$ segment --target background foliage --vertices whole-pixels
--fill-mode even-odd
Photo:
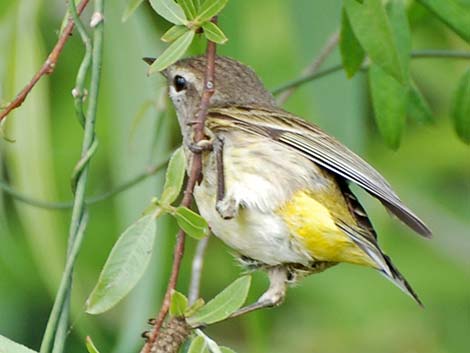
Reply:
[[[289,291],[286,303],[278,309],[255,313],[211,327],[207,333],[240,352],[281,352],[292,351],[345,352],[368,351],[399,352],[456,352],[468,349],[470,326],[470,216],[470,149],[457,139],[449,116],[453,96],[460,78],[469,66],[469,61],[431,59],[411,62],[411,74],[429,102],[436,117],[435,125],[428,126],[409,121],[400,149],[394,152],[385,147],[374,123],[366,75],[359,74],[350,80],[341,72],[304,86],[286,104],[287,109],[312,120],[370,161],[390,180],[402,197],[433,229],[435,236],[430,242],[419,239],[390,218],[375,201],[365,199],[383,246],[420,294],[427,308],[423,311],[375,272],[345,264],[308,279]],[[157,39],[171,26],[155,16],[147,3],[125,22],[120,22],[126,1],[115,1],[107,3],[104,65],[97,130],[100,146],[91,164],[89,195],[108,190],[142,172],[150,163],[162,160],[180,141],[173,113],[160,114],[163,79],[156,76],[146,77],[147,68],[140,57],[160,54],[165,46]],[[84,315],[84,303],[117,236],[140,215],[152,196],[160,193],[163,177],[162,172],[130,190],[90,207],[90,224],[77,267],[74,287],[72,325],[68,351],[84,351],[84,336],[90,334],[103,352],[128,352],[141,345],[140,333],[146,329],[145,322],[157,309],[166,284],[176,226],[170,217],[159,220],[154,257],[145,278],[124,302],[107,314],[97,317]],[[15,143],[0,142],[1,175],[20,192],[43,200],[69,200],[71,196],[69,178],[80,149],[82,134],[75,118],[70,93],[83,49],[76,34],[67,45],[54,74],[39,84],[23,106],[9,117],[6,133]],[[34,348],[38,348],[64,261],[69,211],[49,211],[28,206],[3,193],[0,202],[0,334]],[[274,88],[298,75],[312,60],[330,34],[339,27],[341,15],[341,1],[277,0],[230,1],[218,20],[230,42],[217,49],[253,67],[269,88]],[[5,103],[29,80],[57,39],[57,31],[65,9],[62,1],[30,0],[5,0],[0,5],[0,100]],[[409,0],[413,49],[443,49],[468,50],[469,46],[421,6]],[[208,299],[237,277],[240,271],[227,249],[217,239],[211,239],[203,277],[202,295]],[[250,296],[254,301],[267,285],[264,275],[256,274]],[[178,289],[185,293],[191,257],[187,255]],[[201,54],[204,41],[197,39],[189,51]],[[329,59],[328,64],[340,63],[339,50]],[[194,241],[189,239],[188,255],[192,253]]]

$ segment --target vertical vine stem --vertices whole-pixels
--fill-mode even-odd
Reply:
[[[93,13],[90,25],[94,29],[93,40],[89,35],[79,17],[76,6],[74,1],[69,1],[69,10],[85,47],[85,54],[77,74],[76,85],[72,92],[74,99],[76,114],[81,125],[84,129],[81,157],[77,164],[77,167],[72,178],[72,187],[74,191],[74,197],[68,244],[66,264],[54,303],[46,328],[40,350],[41,353],[62,353],[64,349],[69,311],[73,270],[84,235],[88,220],[85,201],[85,195],[88,178],[89,161],[96,147],[95,126],[102,60],[103,38],[104,33],[103,22],[104,0],[95,0]],[[85,87],[85,78],[91,65],[90,93],[86,94]],[[86,95],[89,99],[85,116],[83,105]]]
[[[156,343],[164,321],[169,311],[172,291],[175,289],[179,274],[185,246],[185,231],[179,230],[177,237],[174,254],[172,269],[161,308],[156,317],[154,326],[148,336],[148,340],[140,352],[145,353],[150,353],[151,349]],[[204,131],[205,121],[209,106],[209,101],[215,90],[215,71],[216,43],[208,40],[206,52],[207,63],[204,82],[204,90],[202,96],[199,112],[193,125],[194,137],[194,142],[198,142],[205,138]],[[201,154],[193,154],[192,159],[191,168],[184,192],[183,199],[181,205],[187,207],[191,206],[193,198],[193,191],[195,186],[200,180],[202,176],[202,158]],[[211,21],[216,24],[217,20],[215,16]]]

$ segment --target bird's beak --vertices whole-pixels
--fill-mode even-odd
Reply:
[[[142,60],[150,66],[151,65],[155,62],[156,58],[150,57],[143,57]],[[160,75],[161,73],[165,78],[169,77],[167,75],[167,69],[160,71]]]
[[[145,57],[141,59],[143,60],[143,61],[149,65],[153,64],[153,62],[157,59],[155,58],[149,57]]]

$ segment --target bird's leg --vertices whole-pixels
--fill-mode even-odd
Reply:
[[[215,155],[216,162],[217,184],[216,209],[219,214],[222,218],[226,220],[231,219],[235,217],[238,211],[238,204],[236,200],[232,197],[226,194],[225,176],[224,167],[224,160],[223,156],[224,148],[224,140],[220,137],[216,137],[213,143],[213,151]]]
[[[288,278],[288,270],[283,266],[277,266],[269,269],[268,271],[268,275],[270,282],[268,290],[254,303],[247,306],[243,307],[230,316],[233,317],[237,317],[244,314],[257,310],[265,308],[274,307],[280,305],[284,300],[286,295]]]

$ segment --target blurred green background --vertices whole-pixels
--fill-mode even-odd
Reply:
[[[371,112],[366,76],[362,73],[350,80],[341,72],[303,86],[287,103],[286,108],[315,122],[368,160],[387,177],[405,202],[431,226],[435,237],[430,241],[420,239],[387,215],[378,202],[363,197],[384,248],[421,296],[426,308],[419,307],[376,272],[348,265],[342,265],[307,279],[289,291],[285,304],[278,308],[255,313],[211,327],[207,332],[220,343],[242,352],[259,353],[309,352],[336,353],[349,352],[466,352],[470,346],[470,149],[456,138],[449,116],[451,100],[459,78],[469,66],[469,60],[426,59],[412,62],[412,74],[435,112],[436,122],[433,126],[418,125],[410,120],[400,149],[395,152],[387,149],[377,133]],[[170,26],[155,15],[147,5],[143,6],[125,23],[120,22],[125,0],[107,1],[104,62],[97,128],[99,148],[91,163],[88,194],[95,195],[111,189],[145,170],[148,165],[160,160],[179,143],[179,132],[172,112],[160,115],[155,108],[147,109],[137,125],[136,118],[148,103],[161,108],[163,78],[147,76],[143,56],[156,56],[165,48],[158,38]],[[84,336],[91,335],[102,352],[124,353],[137,351],[143,342],[139,334],[148,328],[145,321],[158,311],[169,272],[176,228],[171,219],[159,220],[155,257],[145,277],[127,299],[109,313],[96,317],[83,314],[84,303],[114,242],[125,227],[134,221],[162,186],[161,172],[118,196],[91,206],[89,226],[76,269],[73,293],[73,314],[66,352],[84,352]],[[53,75],[42,80],[21,108],[10,116],[5,127],[6,134],[14,143],[0,141],[0,176],[17,190],[31,197],[47,201],[70,200],[72,196],[69,179],[79,155],[82,133],[74,114],[71,92],[84,48],[75,34],[67,44]],[[39,346],[63,266],[70,210],[54,211],[33,207],[17,201],[7,193],[0,192],[0,334],[35,349]],[[329,36],[339,25],[341,1],[231,0],[218,21],[230,40],[218,51],[252,66],[270,89],[296,77],[312,60]],[[0,0],[0,103],[6,103],[29,81],[55,43],[66,3],[58,0]],[[414,49],[470,50],[469,46],[419,5],[409,0]],[[202,296],[208,299],[237,277],[241,271],[230,252],[221,242],[213,238],[208,249],[202,283]],[[189,239],[178,290],[186,292],[194,241]],[[257,272],[249,300],[255,300],[268,284],[265,276]],[[340,59],[337,49],[325,65],[338,63]],[[204,51],[203,40],[190,50],[195,54]]]

